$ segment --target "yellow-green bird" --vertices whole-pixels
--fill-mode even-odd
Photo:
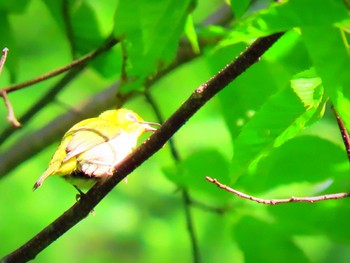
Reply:
[[[138,138],[145,132],[153,132],[157,130],[149,125],[158,125],[160,124],[143,121],[137,114],[130,110],[124,109],[117,109],[103,112],[98,117],[86,119],[76,124],[69,130],[65,134],[58,148],[52,158],[47,169],[39,178],[33,186],[33,190],[37,189],[44,181],[47,177],[55,175],[61,175],[70,182],[81,192],[79,188],[89,188],[99,180],[106,178],[113,174],[115,166],[125,158],[136,146]]]

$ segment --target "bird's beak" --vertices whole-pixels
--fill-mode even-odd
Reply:
[[[146,132],[155,132],[157,129],[150,126],[152,125],[160,127],[161,125],[157,123],[153,122],[147,122],[143,121],[138,123],[140,123],[140,125],[141,123]]]

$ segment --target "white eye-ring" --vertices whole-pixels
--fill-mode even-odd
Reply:
[[[135,122],[137,122],[137,119],[135,115],[131,113],[128,113],[126,116],[127,118]]]

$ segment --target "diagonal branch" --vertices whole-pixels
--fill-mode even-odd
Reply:
[[[85,118],[88,118],[94,116],[103,111],[114,106],[117,107],[122,105],[121,101],[136,95],[135,93],[125,96],[126,95],[121,96],[118,92],[121,85],[120,81],[115,83],[115,84],[99,93],[87,101],[55,119],[50,123],[39,130],[23,136],[10,148],[3,153],[0,153],[0,178],[6,175],[20,163],[26,160],[33,155],[33,152],[39,152],[47,146],[57,140],[67,130],[75,123]],[[148,80],[146,85],[152,85],[168,73],[175,68],[194,59],[196,56],[190,48],[184,42],[178,53],[174,62],[165,69],[159,72],[150,80]],[[72,69],[57,85],[66,80],[74,73]],[[8,136],[5,131],[0,136],[0,143],[3,139],[3,136]],[[114,95],[119,94],[117,97]]]
[[[32,133],[22,136],[17,143],[13,144],[8,150],[0,154],[0,178],[4,176],[10,171],[16,167],[17,163],[21,163],[31,157],[34,152],[39,152],[52,143],[60,138],[64,132],[74,124],[81,120],[95,115],[111,107],[121,106],[123,101],[137,95],[136,93],[130,93],[126,96],[118,93],[121,83],[117,82],[105,90],[94,96],[88,101],[79,106],[72,109],[67,113],[58,117],[48,125]],[[153,85],[160,79],[176,68],[195,59],[198,55],[194,53],[188,41],[185,40],[180,42],[179,48],[173,62],[167,67],[159,72],[154,76],[146,81],[145,86],[149,88]],[[207,25],[212,24],[224,26],[231,17],[232,13],[227,5],[225,5],[216,12],[220,15],[213,14],[213,18],[209,17],[203,22]],[[78,67],[71,69],[51,90],[56,92],[64,83],[69,82],[74,72]],[[200,42],[201,49],[217,42],[217,38],[212,39],[206,38]],[[0,136],[0,143],[7,137],[11,134],[11,130],[5,130]],[[40,103],[40,100],[26,113],[31,114],[34,107]],[[26,114],[19,120],[24,123],[28,116]],[[52,96],[51,91],[41,99],[46,100],[46,96]],[[115,96],[117,93],[117,99]]]
[[[285,203],[300,202],[313,203],[321,201],[336,199],[340,199],[348,197],[350,197],[350,192],[339,193],[322,195],[318,196],[308,197],[295,197],[293,196],[289,198],[283,199],[264,199],[255,197],[236,190],[225,185],[221,183],[217,180],[211,178],[207,176],[205,179],[210,182],[216,185],[220,188],[226,191],[234,194],[241,198],[247,199],[259,203],[269,205],[283,204]]]
[[[198,87],[175,113],[145,142],[116,167],[116,173],[110,178],[102,184],[97,184],[89,190],[87,194],[61,216],[22,246],[13,252],[3,258],[1,262],[26,262],[34,258],[39,253],[76,224],[87,216],[94,207],[123,179],[161,148],[185,123],[189,119],[208,101],[220,91],[252,65],[257,62],[260,58],[284,33],[276,33],[272,35],[258,39],[249,47],[234,61],[229,64],[207,82]]]
[[[2,88],[0,91],[3,90],[7,92],[8,93],[24,88],[43,81],[53,77],[71,69],[79,65],[85,64],[86,63],[100,54],[104,52],[112,47],[116,44],[119,43],[119,39],[115,38],[110,38],[98,49],[80,58],[75,60],[69,64],[60,68],[59,68],[35,78],[21,83],[6,87]]]
[[[2,55],[0,59],[0,75],[1,75],[3,68],[7,58],[7,55],[9,51],[9,49],[5,47],[5,48],[2,49]]]

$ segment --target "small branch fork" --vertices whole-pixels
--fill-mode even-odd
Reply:
[[[115,38],[110,38],[102,47],[80,58],[75,60],[69,64],[62,67],[49,72],[35,78],[21,83],[6,87],[0,90],[0,91],[5,90],[7,93],[24,88],[56,76],[73,68],[77,66],[77,65],[81,65],[88,62],[88,61],[112,47],[117,43],[119,42],[119,39]]]
[[[21,126],[21,125],[17,119],[16,119],[13,108],[9,99],[7,95],[7,91],[2,89],[0,89],[0,95],[3,99],[8,112],[7,120],[16,128]],[[5,47],[5,48],[2,49],[2,55],[0,61],[0,75],[1,75],[5,61],[6,63],[7,56],[9,49]]]
[[[264,199],[255,197],[241,192],[231,188],[221,183],[217,180],[207,176],[205,179],[210,182],[216,185],[220,188],[226,191],[234,194],[238,196],[239,197],[267,205],[274,205],[287,203],[298,202],[314,203],[316,202],[335,199],[340,199],[345,198],[350,196],[350,192],[339,193],[333,194],[328,194],[319,196],[309,197],[295,197],[293,196],[289,198],[285,199]]]
[[[17,128],[21,126],[20,122],[16,119],[13,108],[8,98],[8,93],[30,86],[38,83],[58,75],[79,66],[83,69],[88,62],[109,49],[119,42],[119,40],[115,38],[109,38],[101,47],[90,53],[80,58],[75,60],[69,64],[42,75],[30,80],[0,89],[0,95],[3,99],[5,103],[6,107],[8,111],[8,115],[7,118],[12,125]],[[1,76],[2,69],[7,58],[8,48],[4,48],[2,51],[2,56],[0,60],[0,74]],[[74,72],[72,75],[76,75]]]
[[[1,95],[3,99],[6,107],[8,111],[7,119],[13,126],[17,128],[21,126],[20,122],[19,122],[15,116],[13,108],[9,99],[7,95],[6,91],[0,90],[0,97]]]

